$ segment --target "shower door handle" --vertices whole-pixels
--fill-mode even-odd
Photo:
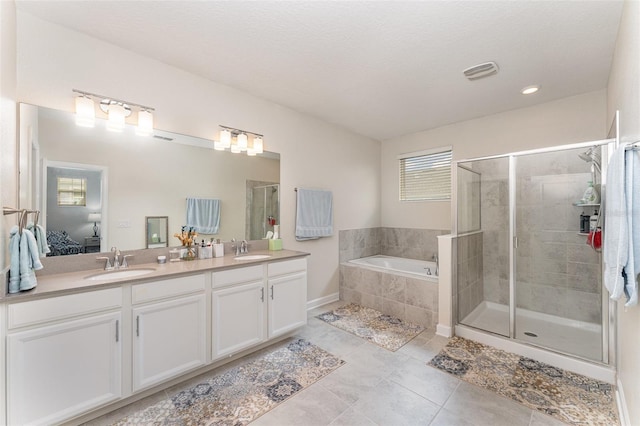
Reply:
[[[516,250],[518,247],[518,237],[514,236],[513,239],[513,246]]]

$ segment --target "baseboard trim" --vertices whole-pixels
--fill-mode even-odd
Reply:
[[[620,419],[620,424],[623,426],[629,426],[631,425],[629,417],[628,407],[626,403],[626,400],[624,396],[624,392],[621,381],[618,379],[617,381],[616,400],[619,415]]]
[[[436,329],[436,334],[447,338],[452,337],[453,333],[452,332],[452,327],[440,324],[437,324]]]
[[[307,302],[307,310],[309,310],[328,304],[339,300],[339,293],[337,292],[327,296],[321,297]]]

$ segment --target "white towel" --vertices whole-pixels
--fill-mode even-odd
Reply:
[[[186,226],[189,228],[193,228],[196,232],[204,234],[218,234],[220,223],[220,199],[214,199],[187,198],[187,211]]]
[[[621,146],[613,155],[608,166],[606,194],[604,240],[603,251],[605,267],[604,284],[610,294],[611,299],[617,300],[622,296],[624,289],[624,282],[622,271],[628,260],[628,254],[629,241],[627,211],[625,191],[625,147]]]
[[[332,192],[323,190],[315,190],[298,188],[297,193],[297,205],[295,235],[296,240],[301,241],[331,236],[333,232]]]
[[[638,282],[637,277],[640,270],[640,152],[632,149],[626,151],[625,159],[626,187],[625,193],[626,197],[629,238],[628,247],[628,258],[624,269],[626,277],[625,292],[627,299],[625,306],[633,306],[637,305],[638,299]]]

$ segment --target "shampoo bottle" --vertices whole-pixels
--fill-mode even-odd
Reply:
[[[586,204],[597,204],[600,202],[600,198],[598,193],[594,186],[592,181],[589,181],[589,184],[583,195],[582,202]]]

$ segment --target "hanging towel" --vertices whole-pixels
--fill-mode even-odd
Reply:
[[[20,235],[18,226],[13,226],[10,231],[10,238],[9,247],[10,261],[9,284],[8,293],[18,293],[20,290]]]
[[[24,291],[32,289],[37,285],[35,271],[44,268],[39,258],[39,253],[36,240],[32,232],[27,229],[23,229],[20,241],[20,291]]]
[[[625,159],[626,188],[625,192],[626,200],[629,237],[628,246],[628,257],[627,262],[624,268],[625,276],[625,295],[627,299],[625,306],[633,306],[637,305],[638,299],[638,282],[637,277],[640,270],[640,152],[632,149],[626,150]]]
[[[39,225],[35,225],[35,228],[33,223],[31,223],[26,226],[33,233],[36,240],[39,254],[40,257],[44,257],[51,251],[49,248],[46,237],[46,233],[43,227]]]
[[[9,293],[15,293],[32,289],[37,286],[37,281],[34,270],[42,270],[43,266],[39,258],[39,252],[36,240],[32,232],[27,229],[23,229],[21,235],[18,226],[13,226],[10,232],[11,237],[10,242],[10,268]]]
[[[603,251],[605,267],[604,284],[610,294],[611,299],[617,300],[623,295],[624,287],[623,269],[627,263],[629,242],[627,210],[625,191],[625,147],[621,146],[613,154],[608,166],[606,195],[604,244]]]
[[[297,205],[295,235],[296,240],[301,241],[331,236],[333,232],[332,192],[323,190],[315,190],[298,188],[297,193]]]
[[[220,199],[214,199],[187,198],[187,211],[186,226],[195,230],[196,232],[204,234],[218,234],[220,223]]]

